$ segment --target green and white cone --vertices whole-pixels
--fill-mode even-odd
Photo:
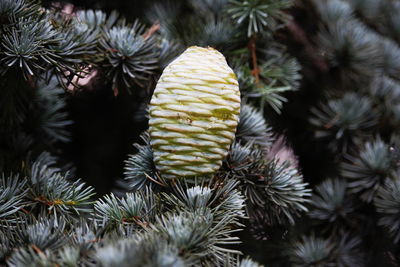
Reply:
[[[214,173],[220,168],[234,138],[239,117],[240,109],[240,92],[236,76],[233,71],[228,65],[223,55],[213,48],[205,48],[193,46],[188,49],[166,67],[158,82],[151,100],[149,111],[150,112],[149,129],[156,168],[164,178],[176,178],[201,175]]]

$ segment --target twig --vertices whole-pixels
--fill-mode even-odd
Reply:
[[[159,184],[161,186],[165,187],[166,185],[160,182],[155,179],[154,179],[146,173],[144,173],[147,178],[153,182]]]
[[[252,74],[255,78],[256,82],[256,84],[259,84],[260,79],[259,78],[259,74],[260,72],[257,61],[256,48],[256,35],[253,34],[250,38],[249,41],[248,47],[250,51],[252,59],[252,63],[253,67]]]
[[[332,119],[332,120],[325,124],[324,127],[324,128],[328,129],[332,128],[334,124],[338,121],[339,117],[339,114],[338,114],[333,118]]]
[[[45,255],[43,251],[35,245],[33,243],[31,246],[35,251],[36,253],[40,254]]]
[[[152,36],[154,33],[160,29],[160,24],[157,20],[143,35],[143,37],[145,40]]]

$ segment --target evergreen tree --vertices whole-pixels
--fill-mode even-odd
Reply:
[[[122,8],[118,2],[68,1],[74,4],[27,0],[0,0],[0,264],[10,266],[259,266],[396,266],[400,263],[398,244],[400,237],[399,123],[400,87],[400,2],[396,0],[204,0],[133,1]],[[191,131],[192,117],[171,119],[170,103],[179,105],[180,114],[211,113],[201,121],[202,137]],[[182,63],[173,60],[200,51],[211,63],[206,65],[196,54]],[[225,90],[222,99],[206,97],[204,91]],[[214,59],[207,52],[233,68],[234,76],[223,64],[213,69]],[[190,79],[207,79],[206,85],[187,82]],[[240,105],[234,94],[235,85],[240,91]],[[168,79],[175,86],[165,89]]]

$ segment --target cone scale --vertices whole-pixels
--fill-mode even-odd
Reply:
[[[158,82],[151,100],[149,110],[150,116],[149,129],[156,168],[164,178],[169,179],[203,175],[215,173],[222,166],[222,161],[226,156],[234,138],[239,117],[240,109],[240,93],[236,76],[227,63],[223,55],[213,48],[194,47],[189,48],[166,67]]]

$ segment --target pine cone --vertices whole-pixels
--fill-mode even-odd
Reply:
[[[214,173],[220,168],[222,161],[227,154],[230,146],[234,138],[240,111],[240,93],[236,76],[227,63],[223,55],[213,48],[193,47],[188,48],[185,52],[168,65],[165,69],[159,80],[150,103],[150,128],[151,144],[154,154],[154,159],[157,169],[164,178],[176,178],[190,176],[195,176]]]

